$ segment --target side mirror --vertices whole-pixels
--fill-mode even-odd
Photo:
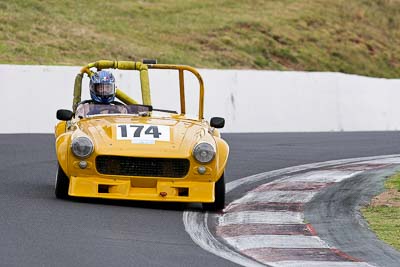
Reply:
[[[56,116],[58,120],[64,121],[68,121],[72,119],[73,115],[73,112],[69,110],[59,109],[61,110],[57,110]]]
[[[211,127],[218,128],[223,128],[225,124],[225,119],[220,117],[212,117],[210,123]]]

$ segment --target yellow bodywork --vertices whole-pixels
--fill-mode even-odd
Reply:
[[[118,116],[102,115],[83,118],[74,118],[70,121],[61,121],[55,127],[57,159],[61,168],[69,179],[69,189],[68,194],[71,196],[136,200],[190,202],[200,202],[205,203],[214,202],[214,186],[223,174],[227,163],[229,148],[216,129],[212,128],[207,121],[203,119],[203,108],[204,90],[203,81],[197,71],[187,66],[153,64],[149,65],[138,62],[99,61],[85,66],[77,77],[75,83],[73,107],[75,111],[80,98],[80,88],[83,74],[92,75],[90,68],[94,67],[98,69],[111,68],[117,68],[137,70],[141,71],[142,95],[143,104],[151,105],[150,89],[147,70],[151,68],[156,69],[175,69],[179,71],[181,99],[181,113],[156,116],[152,113],[148,116],[133,116],[118,114]],[[189,170],[185,176],[181,178],[132,176],[101,174],[96,167],[96,157],[103,155],[115,156],[167,159],[187,159],[189,163]],[[130,140],[121,140],[117,138],[117,127],[122,124],[157,125],[161,127],[169,127],[170,141],[156,141],[152,144],[134,143]],[[199,118],[195,120],[185,117],[185,110],[183,76],[184,70],[193,72],[198,77],[200,85]],[[73,139],[80,136],[90,137],[94,145],[94,151],[88,158],[82,159],[75,156],[71,150],[71,143]],[[197,162],[192,153],[193,147],[200,142],[208,142],[215,147],[216,153],[214,159],[209,163],[205,164]],[[128,104],[137,103],[119,89],[116,95],[120,100]],[[205,167],[206,172],[201,175],[197,169],[201,166]],[[86,168],[80,168],[80,161],[84,161],[88,164]]]

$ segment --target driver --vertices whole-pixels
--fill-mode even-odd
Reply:
[[[116,92],[115,79],[112,73],[108,71],[102,70],[101,71],[94,73],[90,78],[89,88],[90,92],[91,100],[88,100],[81,102],[77,109],[76,113],[80,115],[80,117],[84,117],[85,115],[104,114],[123,113],[127,113],[127,111],[121,103],[114,101]]]
[[[115,79],[112,73],[108,71],[102,70],[96,73],[91,76],[89,85],[90,93],[92,100],[97,103],[105,104],[109,104],[113,102],[115,98]]]

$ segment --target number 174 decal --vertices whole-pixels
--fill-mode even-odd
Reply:
[[[117,140],[132,140],[132,143],[149,144],[153,144],[157,141],[163,141],[170,142],[170,126],[158,125],[134,124],[117,124],[116,128],[117,132]]]

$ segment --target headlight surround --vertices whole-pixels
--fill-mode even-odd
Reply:
[[[92,141],[87,137],[76,137],[78,138],[74,138],[71,145],[71,149],[74,155],[80,158],[86,158],[90,156],[93,152],[94,150],[94,146]]]
[[[208,163],[212,161],[214,159],[215,155],[215,147],[210,144],[206,142],[201,142],[203,143],[199,143],[194,147],[193,151],[193,155],[196,160],[201,163]]]

